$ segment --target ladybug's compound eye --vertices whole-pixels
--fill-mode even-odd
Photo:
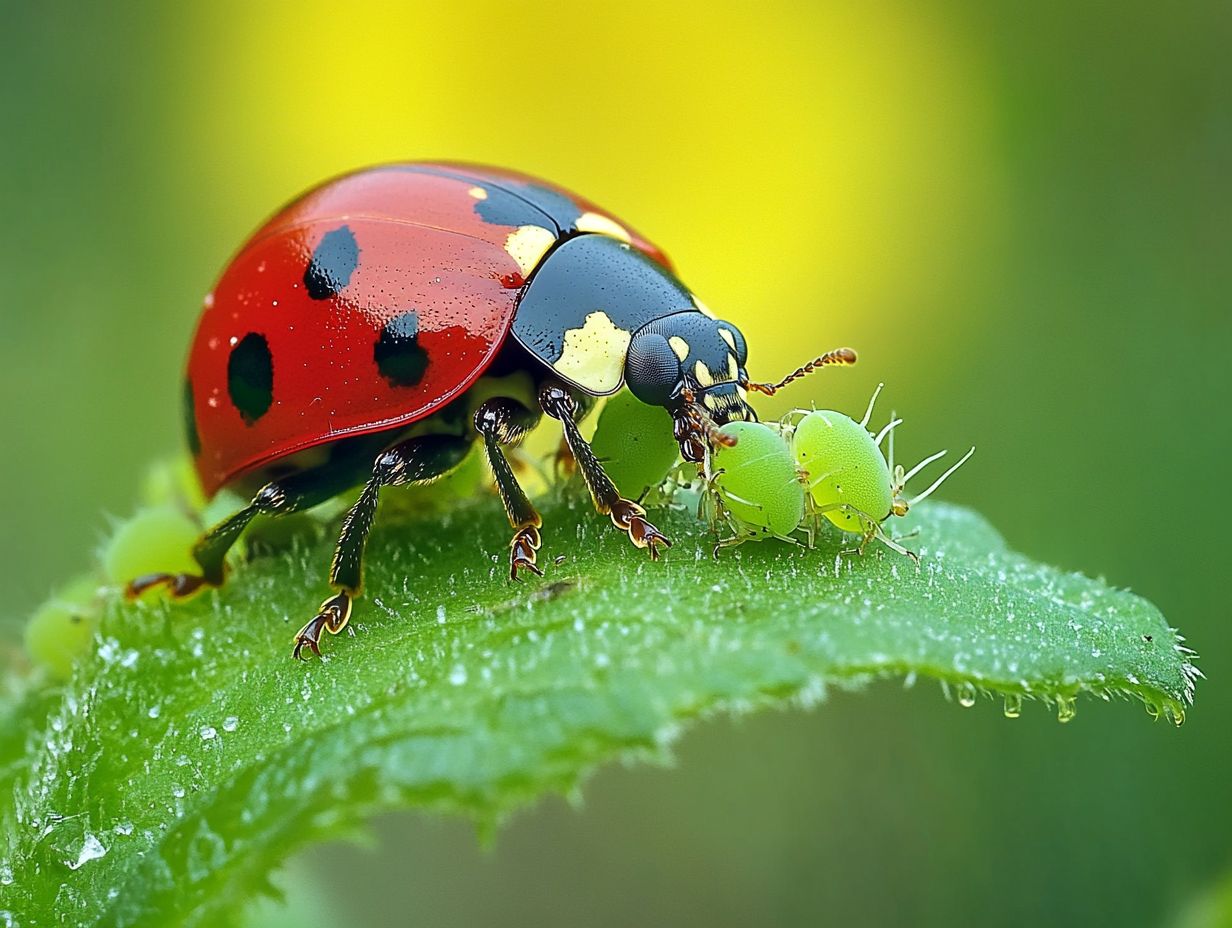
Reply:
[[[682,379],[680,358],[665,336],[657,333],[640,333],[631,341],[626,360],[626,382],[631,392],[645,404],[665,407],[670,404]]]

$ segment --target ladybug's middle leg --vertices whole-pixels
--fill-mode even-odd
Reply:
[[[609,515],[615,525],[628,533],[630,540],[639,548],[647,549],[652,559],[658,559],[659,553],[658,546],[671,547],[671,541],[645,518],[645,510],[636,502],[623,498],[578,428],[575,419],[579,406],[577,400],[561,385],[549,382],[540,387],[539,400],[544,412],[562,423],[565,438],[590,491],[598,513]]]
[[[541,542],[539,530],[542,524],[541,518],[517,480],[505,454],[503,446],[517,444],[538,421],[539,414],[513,399],[496,397],[481,403],[474,414],[474,426],[483,438],[489,463],[514,534],[510,546],[510,579],[519,580],[518,570],[528,570],[542,577],[542,572],[536,563],[536,556]]]
[[[381,488],[389,486],[401,486],[429,481],[448,473],[460,464],[471,447],[471,439],[446,435],[425,435],[408,439],[380,453],[358,499],[344,519],[330,571],[330,583],[336,593],[322,603],[317,615],[296,634],[293,655],[298,659],[305,647],[320,656],[319,641],[324,630],[337,635],[349,623],[353,599],[359,595],[362,584],[362,564],[364,549],[375,516]]]

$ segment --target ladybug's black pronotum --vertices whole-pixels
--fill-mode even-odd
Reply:
[[[647,520],[642,506],[620,495],[575,424],[599,398],[627,386],[639,400],[669,410],[683,458],[700,462],[726,421],[755,419],[745,391],[773,392],[779,386],[748,382],[746,341],[734,325],[714,318],[673,273],[664,253],[611,214],[560,188],[505,170],[454,164],[402,163],[370,168],[327,182],[297,199],[261,227],[238,252],[205,302],[183,384],[188,444],[207,495],[228,484],[253,491],[251,504],[202,535],[193,552],[200,574],[149,574],[130,583],[131,595],[164,584],[178,597],[224,581],[226,553],[256,514],[281,515],[314,506],[356,485],[364,488],[343,523],[328,581],[335,591],[295,637],[294,655],[318,651],[321,634],[344,629],[361,586],[363,550],[382,488],[434,480],[460,464],[476,437],[481,438],[511,525],[510,576],[525,570],[538,574],[541,518],[515,478],[505,451],[546,415],[557,420],[598,510],[654,558],[671,542]],[[853,363],[855,354],[844,348],[798,370],[788,381],[822,363]]]

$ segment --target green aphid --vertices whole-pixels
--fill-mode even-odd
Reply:
[[[890,517],[906,515],[910,508],[928,497],[975,452],[973,448],[921,493],[910,499],[903,495],[908,481],[948,452],[942,451],[928,457],[907,471],[893,463],[893,431],[903,420],[895,418],[874,436],[867,428],[877,398],[884,384],[879,384],[861,421],[857,422],[844,414],[833,410],[797,411],[784,419],[783,428],[790,437],[793,460],[804,476],[808,492],[810,513],[814,518],[823,516],[843,531],[863,535],[861,550],[873,537],[918,562],[918,557],[884,532],[883,525]],[[890,440],[889,460],[882,454],[881,445],[888,436]]]
[[[117,526],[110,539],[105,543],[101,555],[104,576],[109,583],[122,584],[132,577],[139,576],[168,565],[175,570],[192,570],[195,563],[190,554],[194,542],[201,530],[197,522],[174,504],[145,507]]]
[[[609,398],[600,413],[592,442],[592,449],[603,464],[608,475],[623,494],[632,498],[639,498],[648,490],[662,483],[679,456],[679,447],[673,435],[673,423],[670,414],[664,408],[643,403],[630,392],[622,391]]]
[[[722,426],[717,432],[737,440],[732,446],[717,444],[708,464],[706,499],[718,510],[711,517],[726,523],[734,535],[719,542],[723,546],[772,537],[793,542],[792,534],[799,526],[805,515],[805,490],[789,445],[776,429],[760,423],[737,421]]]
[[[75,661],[89,652],[100,609],[99,591],[100,583],[93,575],[78,578],[59,590],[36,610],[29,620],[24,631],[24,641],[27,652],[34,663],[45,668],[57,680],[67,680],[71,675]]]

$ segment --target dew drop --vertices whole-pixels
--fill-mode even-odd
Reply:
[[[214,740],[217,736],[217,732],[215,728],[211,726],[202,726],[199,730],[199,734],[202,740],[207,741]]]
[[[467,679],[467,673],[466,669],[463,665],[459,664],[454,666],[448,678],[450,683],[455,686],[460,686],[466,683]]]
[[[6,863],[0,865],[0,886],[10,886],[14,881],[13,872],[10,866]]]
[[[149,708],[146,715],[151,719],[158,719],[161,713],[161,707],[158,705],[154,705]]]
[[[228,716],[223,720],[222,727],[225,732],[233,732],[237,730],[239,719],[235,716]]]
[[[77,870],[89,862],[104,857],[108,850],[95,835],[87,832],[84,838],[83,846],[80,850],[76,861],[66,860],[65,864],[72,870]]]
[[[1008,719],[1016,719],[1020,717],[1022,706],[1022,695],[1015,693],[1005,694],[1003,705],[1003,714]]]
[[[1057,699],[1057,720],[1062,723],[1067,723],[1073,719],[1076,715],[1076,699],[1072,696],[1059,696]]]
[[[957,700],[960,705],[965,708],[971,708],[976,703],[976,691],[973,684],[969,682],[964,682],[959,686],[957,694]]]

